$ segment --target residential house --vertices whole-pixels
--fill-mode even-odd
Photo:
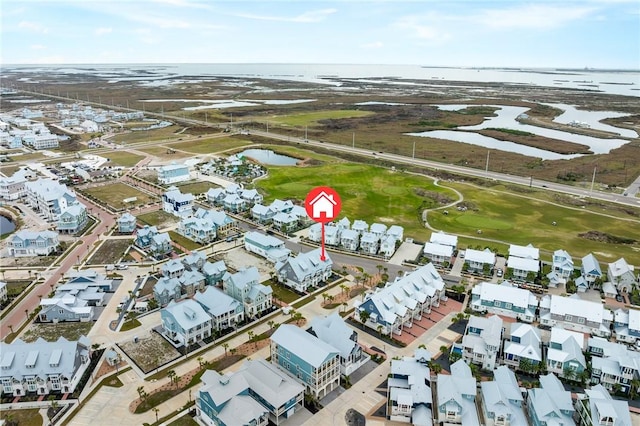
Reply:
[[[376,235],[370,232],[364,232],[360,238],[360,250],[364,253],[368,254],[373,255],[377,254],[379,249],[379,240]]]
[[[342,317],[335,311],[332,315],[322,317],[318,316],[312,319],[310,328],[307,331],[322,341],[337,349],[339,353],[340,369],[341,374],[346,377],[350,375],[370,359],[358,343],[358,335],[356,331],[347,326]]]
[[[606,337],[611,335],[610,326],[613,320],[613,313],[599,302],[594,302],[582,299],[576,294],[570,297],[566,297],[555,295],[546,295],[542,297],[539,304],[540,310],[539,316],[541,325],[552,327],[558,325],[567,329],[596,335]]]
[[[19,200],[26,195],[25,183],[27,182],[28,171],[24,169],[20,169],[11,176],[5,177],[0,177],[0,199],[11,201]]]
[[[177,230],[178,233],[191,240],[200,244],[205,245],[215,241],[217,237],[217,233],[215,225],[210,221],[206,219],[201,219],[193,216],[191,217],[187,217],[182,219],[179,224]]]
[[[333,262],[327,252],[324,255],[326,259],[321,260],[322,254],[322,248],[317,248],[305,253],[301,253],[294,257],[288,257],[285,261],[276,263],[275,268],[278,281],[286,286],[294,289],[299,292],[306,292],[309,287],[316,287],[325,282],[331,277]]]
[[[243,304],[239,302],[216,287],[207,287],[205,291],[201,292],[196,292],[194,298],[205,310],[211,316],[212,322],[212,329],[220,331],[230,328],[237,328],[244,318],[244,309]]]
[[[566,279],[570,279],[573,275],[574,270],[574,266],[572,258],[570,254],[564,250],[561,249],[554,251],[552,259],[552,270],[558,273],[562,278]]]
[[[26,343],[18,338],[11,343],[0,342],[0,381],[2,385],[2,394],[7,396],[46,395],[53,392],[65,394],[73,393],[90,363],[91,344],[88,338],[82,335],[77,341],[70,341],[60,336],[56,342],[48,342],[41,338],[31,343]]]
[[[212,335],[212,320],[200,304],[190,298],[179,302],[170,301],[169,304],[160,310],[163,330],[162,333],[176,346],[189,346]]]
[[[251,319],[261,316],[271,310],[272,306],[272,290],[270,286],[265,286],[260,283],[260,276],[257,268],[252,266],[248,268],[240,270],[233,274],[226,273],[223,279],[223,291],[240,302],[244,304],[244,309],[245,317]]]
[[[489,312],[495,314],[516,318],[522,321],[530,323],[534,321],[536,317],[536,311],[538,307],[538,301],[535,295],[531,291],[513,286],[510,282],[505,281],[500,284],[496,284],[485,282],[476,285],[472,290],[471,308],[477,312]]]
[[[450,366],[451,371],[450,375],[442,374],[438,374],[437,379],[437,414],[435,420],[440,424],[453,425],[476,426],[480,426],[476,404],[476,395],[477,389],[476,380],[473,376],[470,368],[463,360],[459,360]]]
[[[25,182],[25,188],[27,196],[27,202],[32,209],[38,213],[44,219],[49,222],[57,222],[61,214],[70,206],[78,202],[75,193],[68,189],[67,186],[51,179],[37,179],[39,180]]]
[[[215,229],[218,236],[226,235],[233,231],[236,227],[236,221],[227,215],[224,211],[214,210],[210,210],[199,208],[194,214],[194,218],[203,219],[209,221]]]
[[[66,287],[63,286],[82,284],[101,292],[111,292],[114,288],[114,280],[105,276],[104,274],[91,270],[86,270],[74,271],[70,270],[65,274],[68,279],[66,283],[62,284],[57,287],[58,291]]]
[[[507,260],[507,276],[512,278],[514,280],[523,281],[533,283],[540,270],[540,264],[538,259],[522,258],[513,256],[509,256]]]
[[[291,251],[285,247],[284,241],[272,236],[253,231],[249,231],[244,236],[244,244],[247,251],[257,254],[262,257],[273,263],[285,261],[290,255]]]
[[[527,390],[527,404],[529,419],[533,426],[552,426],[550,425],[567,426],[574,425],[573,416],[575,412],[572,399],[571,392],[566,390],[561,381],[552,373],[539,377],[540,387]]]
[[[163,277],[170,278],[178,278],[186,271],[185,264],[178,259],[172,259],[160,266],[160,271]]]
[[[432,264],[428,264],[402,277],[398,277],[394,282],[387,283],[384,288],[377,288],[372,292],[366,293],[362,301],[358,300],[354,301],[355,318],[371,328],[381,333],[389,335],[392,333],[400,335],[404,328],[411,328],[414,320],[420,320],[423,314],[431,313],[431,307],[439,306],[440,300],[445,300],[444,283],[438,272]]]
[[[603,275],[602,274],[601,268],[599,263],[593,254],[589,253],[589,254],[582,258],[581,273],[582,277],[588,282],[590,286],[594,286],[596,280],[601,280]]]
[[[185,164],[178,164],[175,162],[170,163],[172,164],[162,166],[157,169],[157,174],[158,182],[163,185],[172,185],[179,182],[187,181],[191,179],[189,171],[189,167]]]
[[[200,291],[204,290],[205,284],[205,276],[200,272],[196,270],[186,270],[178,279],[181,285],[181,290],[183,295],[190,297],[194,295],[196,291]]]
[[[267,224],[271,222],[273,218],[278,212],[269,206],[265,206],[261,204],[255,204],[251,209],[251,214],[253,219],[258,222],[263,224]]]
[[[587,365],[583,352],[584,348],[584,335],[578,332],[570,331],[560,327],[552,327],[546,358],[547,371],[556,374],[561,377],[576,381],[579,381],[580,377],[586,369]]]
[[[93,320],[94,314],[94,308],[88,305],[87,301],[76,297],[70,294],[64,294],[59,297],[47,298],[43,298],[40,302],[41,309],[37,316],[41,322],[50,322],[54,323],[63,322],[87,322]]]
[[[148,252],[155,258],[160,258],[165,256],[172,252],[172,243],[169,234],[165,232],[152,236],[150,244],[148,248]]]
[[[454,251],[457,246],[457,241],[458,237],[455,235],[448,234],[441,232],[432,232],[429,242],[435,244],[450,246]]]
[[[453,255],[454,248],[449,245],[427,242],[424,246],[423,251],[423,255],[431,262],[439,266],[447,267],[451,263]]]
[[[510,323],[510,328],[509,339],[504,341],[503,357],[505,364],[513,367],[527,373],[534,373],[538,371],[542,365],[543,356],[542,351],[542,342],[539,329],[529,324],[515,323]]]
[[[224,209],[231,212],[238,213],[248,210],[248,205],[247,201],[238,194],[234,193],[232,194],[227,194],[222,201],[222,205]]]
[[[615,285],[608,281],[602,284],[602,288],[601,291],[605,298],[614,298],[618,295],[618,291]]]
[[[591,362],[591,384],[600,383],[610,391],[618,390],[623,393],[629,394],[634,382],[640,379],[640,352],[630,350],[626,345],[609,341],[600,337],[589,337],[587,351],[592,355]]]
[[[33,137],[33,138],[22,140],[36,150],[51,149],[59,147],[59,142],[57,136],[54,134],[48,133],[36,134]]]
[[[202,252],[197,250],[193,250],[186,256],[182,258],[182,262],[185,268],[190,271],[201,271],[207,262],[207,256]]]
[[[632,424],[628,401],[621,400],[614,400],[606,389],[602,385],[598,384],[589,389],[585,389],[584,394],[578,394],[576,404],[575,404],[577,415],[576,426],[631,426]]]
[[[630,335],[629,324],[631,311],[636,311],[634,310],[626,310],[622,308],[618,308],[613,312],[614,318],[614,322],[613,327],[616,339],[616,341],[625,343],[636,344],[636,337]]]
[[[396,244],[398,240],[393,236],[389,235],[384,235],[380,241],[380,247],[379,252],[387,259],[393,256],[396,250]]]
[[[280,212],[273,216],[272,221],[272,226],[282,232],[287,233],[295,231],[298,227],[298,216],[291,213],[286,213]]]
[[[432,425],[433,414],[432,413],[433,403],[431,387],[431,374],[428,364],[431,358],[430,353],[423,349],[418,349],[413,357],[407,357],[391,360],[391,371],[387,383],[387,392],[388,398],[387,415],[390,420],[417,425]]]
[[[72,234],[76,234],[83,230],[88,220],[86,208],[82,203],[75,203],[71,205],[60,214],[57,223],[57,230],[61,233]]]
[[[218,206],[222,205],[224,199],[227,195],[223,188],[210,188],[205,194],[207,202],[212,205],[218,205]]]
[[[490,371],[495,368],[497,360],[497,354],[501,345],[503,329],[503,321],[499,316],[495,315],[488,317],[480,317],[471,315],[470,317],[461,343],[457,343],[452,346],[452,352],[460,354],[465,362],[480,365],[482,369]]]
[[[182,298],[182,286],[178,278],[172,278],[162,277],[155,283],[153,290],[154,298],[159,306],[165,306],[172,301],[177,301]]]
[[[387,226],[383,224],[379,223],[375,223],[371,224],[369,232],[370,232],[375,235],[378,240],[381,240],[386,233],[387,229]]]
[[[484,381],[480,383],[481,407],[485,426],[526,426],[529,424],[527,420],[523,405],[523,397],[514,373],[506,366],[501,366],[494,370],[494,381]]]
[[[325,230],[324,241],[325,245],[334,246],[338,246],[340,243],[340,233],[341,231],[338,227],[334,226],[325,225],[324,230]]]
[[[539,249],[534,247],[531,243],[526,246],[523,246],[511,244],[508,253],[510,257],[517,257],[527,259],[531,259],[538,260],[540,259],[539,254]]]
[[[489,275],[493,269],[496,261],[496,257],[494,252],[487,248],[483,250],[466,249],[464,254],[464,266],[463,268],[469,272],[479,274]]]
[[[355,220],[350,228],[355,231],[360,235],[362,235],[366,232],[369,232],[369,226],[365,221],[359,220]]]
[[[359,239],[360,235],[357,231],[350,229],[342,229],[340,239],[340,246],[346,250],[353,251],[355,252],[359,246]]]
[[[624,258],[620,258],[618,261],[608,264],[607,279],[615,285],[619,293],[630,293],[634,286],[638,284],[637,278],[634,271],[634,266],[628,264]]]
[[[306,387],[306,392],[312,395],[317,399],[321,399],[339,386],[340,376],[340,370],[339,351],[311,334],[293,325],[283,324],[271,335],[271,362],[294,377]]]
[[[162,196],[163,208],[164,211],[178,217],[183,218],[190,217],[193,213],[193,205],[195,198],[191,193],[187,193],[183,194],[177,187],[171,185]]]
[[[135,245],[140,248],[145,249],[149,247],[154,236],[159,234],[157,227],[153,226],[145,225],[136,232]]]
[[[213,285],[217,285],[222,282],[222,281],[227,271],[227,269],[225,264],[223,260],[212,263],[207,261],[202,268],[202,272],[205,277],[205,284],[210,286]]]
[[[322,241],[322,224],[320,223],[315,223],[309,227],[308,230],[307,238],[311,241],[319,243]]]
[[[214,370],[206,370],[201,379],[203,386],[199,389],[196,399],[196,415],[200,422],[207,426],[242,425],[265,426],[270,423],[280,425],[293,415],[297,411],[303,407],[304,387],[269,363],[261,359],[244,361],[242,366],[238,371],[222,375]]]
[[[132,234],[136,229],[136,217],[128,212],[123,213],[117,220],[118,232],[122,234]]]
[[[392,237],[397,241],[398,241],[402,242],[404,238],[404,228],[398,225],[392,225],[387,229],[386,234],[387,235]]]
[[[9,257],[21,257],[48,256],[57,252],[59,247],[58,233],[53,231],[43,231],[37,232],[24,230],[20,230],[10,236],[7,243],[7,249]]]
[[[262,203],[263,199],[263,196],[255,189],[244,189],[239,191],[240,196],[248,203],[252,205],[260,203]]]

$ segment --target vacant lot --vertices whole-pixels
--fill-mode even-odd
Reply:
[[[193,156],[190,154],[185,152],[172,150],[166,146],[161,145],[153,147],[142,148],[138,150],[146,153],[158,158],[162,161],[174,160],[178,161],[184,158]]]
[[[282,116],[270,117],[269,120],[283,125],[294,126],[312,126],[318,124],[320,120],[335,119],[352,118],[369,116],[374,114],[374,112],[357,110],[327,110],[323,111],[317,111],[305,113],[295,113]]]
[[[169,234],[172,241],[180,246],[185,248],[185,249],[190,251],[192,250],[196,250],[202,247],[202,245],[187,238],[181,235],[174,231],[169,231]]]
[[[155,198],[128,185],[121,183],[115,183],[102,186],[82,189],[82,192],[88,194],[117,210],[137,206],[144,205],[151,202],[157,201]],[[136,200],[131,202],[124,202],[125,199],[134,198],[135,196]]]
[[[166,146],[184,151],[190,152],[196,154],[206,154],[215,153],[237,148],[245,147],[252,144],[251,141],[227,137],[218,137],[214,138],[208,138],[168,144]]]
[[[145,158],[143,156],[125,151],[112,151],[101,155],[110,160],[110,165],[114,166],[112,165],[127,167],[132,167]]]
[[[37,408],[32,409],[8,410],[2,410],[0,413],[0,419],[6,420],[8,426],[11,419],[12,424],[22,426],[39,426],[43,425],[43,419]]]
[[[141,222],[150,226],[156,226],[160,229],[170,226],[174,225],[178,222],[178,218],[162,210],[147,213],[137,216],[137,219]]]
[[[153,141],[164,141],[178,138],[182,136],[175,133],[179,131],[183,128],[180,126],[173,125],[168,127],[146,131],[133,131],[126,133],[115,135],[111,140],[117,143],[129,143]]]
[[[138,342],[134,343],[132,340],[119,344],[119,347],[146,373],[162,365],[179,357],[180,353],[160,335],[154,332],[150,332],[145,336],[139,336]]]
[[[90,264],[99,264],[97,265],[117,263],[122,257],[129,246],[133,243],[133,239],[114,239],[104,241],[91,257],[88,262]]]
[[[47,341],[56,341],[60,336],[72,341],[78,340],[81,335],[87,336],[94,322],[61,322],[56,324],[36,323],[31,324],[27,330],[23,334],[20,338],[26,342],[34,342],[40,337]]]
[[[215,188],[220,187],[212,182],[204,181],[201,182],[188,183],[183,185],[179,185],[178,187],[182,193],[191,193],[195,195],[206,193],[210,188]]]

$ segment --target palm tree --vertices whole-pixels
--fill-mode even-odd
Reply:
[[[144,388],[144,386],[139,386],[137,389],[137,391],[141,400],[146,400],[147,394]]]
[[[363,330],[366,323],[370,317],[370,313],[368,311],[364,310],[359,312],[360,321],[361,321],[363,326]]]
[[[366,272],[364,272],[362,276],[363,284],[366,287],[367,284],[370,284],[369,279],[370,281],[371,275]],[[366,285],[365,283],[366,281]]]
[[[174,369],[167,371],[167,377],[169,378],[170,382],[173,382],[175,377],[177,376],[177,374]]]
[[[249,341],[253,342],[255,337],[255,333],[251,330],[249,330],[247,334],[248,334],[249,340]],[[256,345],[257,347],[257,342]]]
[[[29,315],[29,311],[30,310],[26,309],[24,311],[27,318],[28,320]]]
[[[445,345],[443,345],[439,347],[440,351],[443,355],[448,355],[449,350],[447,346]]]
[[[204,358],[201,356],[200,356],[196,358],[198,359],[197,360],[199,364],[199,367],[202,368],[204,364]]]
[[[379,264],[377,264],[376,267],[378,269],[378,273],[381,274],[383,267],[383,265]]]
[[[222,344],[223,349],[224,347],[225,353],[225,358],[227,355],[227,349],[229,348],[229,344],[225,342],[225,343]]]
[[[332,304],[335,298],[335,296],[331,295],[328,296],[329,304]]]
[[[347,289],[348,291],[348,286],[345,284],[340,284],[339,287],[341,288],[341,292],[342,294],[346,294]]]
[[[273,329],[275,325],[275,321],[271,320],[266,323],[269,325],[270,329]]]
[[[8,327],[10,330],[11,334],[15,333],[14,332],[13,327],[12,325],[8,325]]]
[[[383,326],[382,325],[378,325],[377,327],[377,331],[378,331],[380,338],[382,335]]]
[[[347,275],[347,267],[346,265],[342,265],[342,273],[343,277],[345,275]]]
[[[156,407],[155,406],[152,410],[154,411],[156,419],[156,423],[158,423],[158,415],[159,409]]]
[[[230,352],[232,356],[235,355],[236,351],[237,353],[237,348],[232,348],[231,347]]]
[[[325,292],[323,293],[322,294],[323,300],[323,304],[326,304],[326,301],[329,296],[329,294]]]
[[[442,366],[439,364],[431,360],[428,363],[428,365],[430,369],[433,374],[437,375],[442,372]]]

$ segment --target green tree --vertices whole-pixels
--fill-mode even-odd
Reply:
[[[145,390],[144,387],[145,386],[139,386],[137,389],[137,391],[141,400],[144,401],[145,401],[148,395]]]
[[[370,313],[368,311],[364,310],[363,310],[359,312],[359,317],[361,322],[363,326],[363,330],[366,323],[370,317]]]
[[[432,373],[436,375],[440,374],[442,371],[442,366],[439,364],[431,360],[428,363],[428,365]]]
[[[326,301],[329,296],[329,294],[325,292],[322,293],[323,300],[323,304],[326,304]]]
[[[229,348],[229,344],[225,342],[225,343],[222,344],[223,349],[224,347],[225,353],[225,358],[227,355],[227,349]]]
[[[177,374],[174,369],[167,371],[167,376],[172,384],[177,376]]]

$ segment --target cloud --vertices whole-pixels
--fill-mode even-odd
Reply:
[[[112,28],[100,27],[102,28],[98,28],[95,30],[95,34],[99,36],[106,34],[108,34],[112,32]]]
[[[291,17],[247,14],[238,14],[239,17],[250,19],[272,21],[303,23],[314,23],[323,21],[329,16],[337,12],[337,9],[330,8],[326,9],[316,10],[305,12],[296,16]]]
[[[49,30],[45,27],[37,23],[29,21],[21,21],[18,25],[19,28],[22,29],[32,32],[34,32],[42,34],[47,34]]]
[[[375,41],[375,42],[366,43],[361,45],[362,48],[371,49],[378,49],[384,47],[384,45],[383,43],[379,41]]]
[[[567,7],[539,4],[529,4],[505,9],[489,9],[483,11],[472,19],[490,28],[503,29],[547,29],[562,26],[570,22],[582,19],[586,17],[597,9],[589,7],[578,7],[574,5]]]
[[[430,15],[425,17],[415,17],[417,16],[404,17],[395,22],[393,26],[400,29],[409,32],[414,37],[425,41],[434,42],[441,42],[447,40],[451,37],[449,33],[441,29],[439,29],[436,23],[444,19],[434,19],[435,15]]]
[[[41,50],[46,49],[46,46],[39,44],[34,44],[30,46],[31,51],[32,50]]]

